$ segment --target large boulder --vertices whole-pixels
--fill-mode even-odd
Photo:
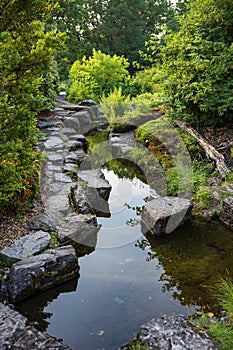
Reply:
[[[59,247],[47,250],[44,254],[36,255],[20,261],[12,265],[9,280],[9,293],[11,300],[15,302],[23,299],[37,292],[45,290],[63,282],[77,275],[79,268],[78,261],[73,246],[65,246],[63,247]]]
[[[77,119],[79,122],[80,127],[79,132],[83,134],[83,133],[87,133],[92,127],[92,120],[90,114],[86,111],[81,111],[79,112],[75,112],[77,113],[73,114],[72,118],[77,118]]]
[[[24,259],[29,256],[40,252],[48,246],[50,242],[50,235],[46,232],[40,230],[36,232],[26,236],[22,237],[15,241],[8,247],[0,251],[0,257],[9,263],[10,262],[15,262]]]
[[[86,246],[95,247],[97,242],[97,234],[100,228],[100,227],[97,223],[96,216],[88,214],[84,215],[85,214],[80,214],[70,213],[61,221],[60,226],[58,230],[58,237],[61,242],[70,242],[75,248],[77,244],[81,244]]]
[[[77,173],[79,182],[86,190],[86,197],[89,204],[92,210],[99,216],[110,216],[109,206],[107,201],[111,190],[111,186],[108,181],[104,178],[104,174],[99,170],[82,170]]]
[[[192,203],[188,199],[184,198],[174,197],[159,197],[147,203],[143,206],[141,215],[142,225],[142,230],[143,234],[158,236],[170,233],[172,232],[181,224],[187,219],[191,212],[192,207]]]
[[[63,345],[61,342],[50,336],[46,334],[39,331],[28,323],[28,320],[18,312],[5,305],[0,302],[0,349],[3,350],[11,349],[36,350],[43,350],[47,349],[52,350],[71,350],[68,346]]]
[[[215,350],[219,349],[217,348],[206,332],[202,331],[196,332],[192,327],[188,320],[182,314],[177,316],[164,316],[158,319],[154,319],[148,322],[141,327],[141,331],[139,334],[139,339],[148,346],[148,349],[167,350],[165,349],[178,350]],[[126,345],[121,348],[121,350],[126,350],[130,348]]]

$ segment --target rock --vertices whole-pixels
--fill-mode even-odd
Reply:
[[[60,121],[56,120],[47,121],[43,120],[39,120],[37,124],[37,127],[41,129],[45,129],[53,127],[59,127],[61,123]]]
[[[47,161],[54,165],[58,166],[63,164],[63,158],[62,154],[52,153],[47,153]]]
[[[88,142],[84,135],[80,134],[76,135],[74,135],[70,137],[71,142],[72,140],[81,142],[82,143],[84,152],[87,152],[88,148]]]
[[[3,350],[11,349],[36,350],[43,350],[47,349],[52,350],[71,350],[69,347],[64,345],[54,338],[46,334],[39,331],[28,323],[28,321],[26,318],[16,311],[7,306],[0,302],[0,349]]]
[[[74,115],[73,113],[73,118],[77,118],[77,119],[79,122],[80,127],[79,130],[80,133],[85,133],[89,131],[91,129],[92,125],[92,120],[90,114],[86,111],[82,111],[78,112],[77,111]]]
[[[49,139],[44,142],[44,144],[45,150],[51,152],[51,151],[62,150],[63,148],[64,143],[62,139],[56,136],[52,137],[49,138]]]
[[[71,172],[74,173],[72,172],[76,173],[77,169],[78,168],[76,164],[72,163],[66,163],[63,167],[63,172],[65,173],[69,173]]]
[[[42,213],[34,217],[30,223],[29,224],[29,229],[32,230],[55,231],[56,229],[56,224],[59,220],[60,216],[55,215],[55,218],[51,213],[45,212],[47,213]]]
[[[44,202],[45,210],[49,212],[58,212],[62,214],[63,215],[67,215],[70,211],[69,199],[67,194],[65,193],[60,193],[62,194],[58,194],[51,196],[49,196]]]
[[[223,200],[222,209],[220,217],[220,219],[225,225],[231,229],[233,229],[233,197],[228,197]]]
[[[99,105],[94,101],[95,100],[88,99],[90,100],[84,100],[79,103],[79,106],[86,106],[95,107]]]
[[[147,345],[149,349],[166,350],[210,350],[218,350],[206,332],[203,331],[195,332],[188,321],[185,317],[181,315],[175,316],[164,316],[159,319],[149,321],[141,327],[141,331],[139,334],[139,338]],[[120,349],[124,350],[128,349],[128,346],[124,346]]]
[[[80,214],[88,214],[92,213],[92,211],[88,203],[84,189],[79,185],[81,184],[76,184],[75,186],[71,187],[70,191],[71,190],[69,198],[72,207],[75,211],[76,212]]]
[[[75,246],[76,243],[92,247],[96,247],[97,238],[97,234],[100,228],[100,227],[97,223],[96,217],[93,215],[89,215],[70,213],[61,221],[60,226],[58,230],[58,237],[61,242],[68,242]]]
[[[12,243],[10,246],[0,251],[0,258],[4,259],[7,263],[12,262],[16,262],[16,261],[24,259],[29,256],[40,252],[48,246],[50,242],[50,235],[47,233],[43,231],[38,231],[36,232],[31,234],[20,238]]]
[[[103,173],[99,170],[82,170],[77,173],[79,182],[82,186],[82,183],[85,189],[86,187],[86,197],[90,207],[98,216],[106,216],[106,217],[110,216],[109,206],[107,201],[111,190],[111,186],[109,183],[104,177]]]
[[[11,300],[15,302],[23,299],[33,294],[47,289],[63,282],[77,275],[79,268],[75,252],[72,246],[67,246],[63,247],[60,247],[48,250],[45,253],[22,260],[12,265],[9,280],[9,293]]]
[[[63,173],[57,173],[53,175],[55,176],[54,177],[55,181],[59,183],[59,182],[62,183],[70,183],[74,181],[67,175]]]
[[[66,147],[71,153],[71,151],[75,151],[79,150],[83,148],[83,146],[82,142],[74,140],[70,140],[66,145]]]
[[[142,230],[143,234],[151,234],[157,236],[173,232],[176,228],[186,220],[191,212],[192,206],[191,202],[188,199],[176,197],[159,197],[147,203],[143,206],[141,215],[142,225]]]
[[[82,160],[86,155],[86,153],[82,150],[75,152],[69,152],[65,157],[64,159],[65,163],[73,163],[79,165],[81,164]]]
[[[76,132],[77,133],[81,132],[80,131],[80,123],[78,119],[74,117],[64,117],[63,122],[65,127],[68,128],[74,129]]]

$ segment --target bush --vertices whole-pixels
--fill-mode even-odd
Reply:
[[[125,58],[116,55],[112,56],[104,54],[100,51],[93,50],[92,56],[88,59],[85,55],[81,60],[77,60],[72,66],[70,72],[70,85],[68,99],[74,102],[78,102],[85,99],[92,99],[98,102],[102,96],[107,95],[115,89],[113,88],[118,88],[124,85],[127,80],[129,80],[129,74],[127,70],[129,63]]]

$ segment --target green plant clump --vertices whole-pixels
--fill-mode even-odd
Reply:
[[[129,79],[129,74],[127,70],[129,63],[123,56],[112,55],[114,56],[107,55],[94,49],[91,57],[87,58],[85,55],[81,60],[77,60],[72,66],[70,72],[70,85],[68,99],[74,102],[78,102],[85,99],[92,99],[98,102],[102,96],[107,95],[116,88],[124,85],[125,81]]]

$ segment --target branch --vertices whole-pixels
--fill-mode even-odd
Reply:
[[[184,130],[196,139],[197,141],[204,150],[207,156],[213,160],[215,161],[217,169],[222,177],[225,178],[229,172],[229,170],[226,165],[225,162],[224,156],[220,153],[211,145],[196,131],[186,123],[179,119],[178,120],[177,118],[176,123],[180,128]]]

